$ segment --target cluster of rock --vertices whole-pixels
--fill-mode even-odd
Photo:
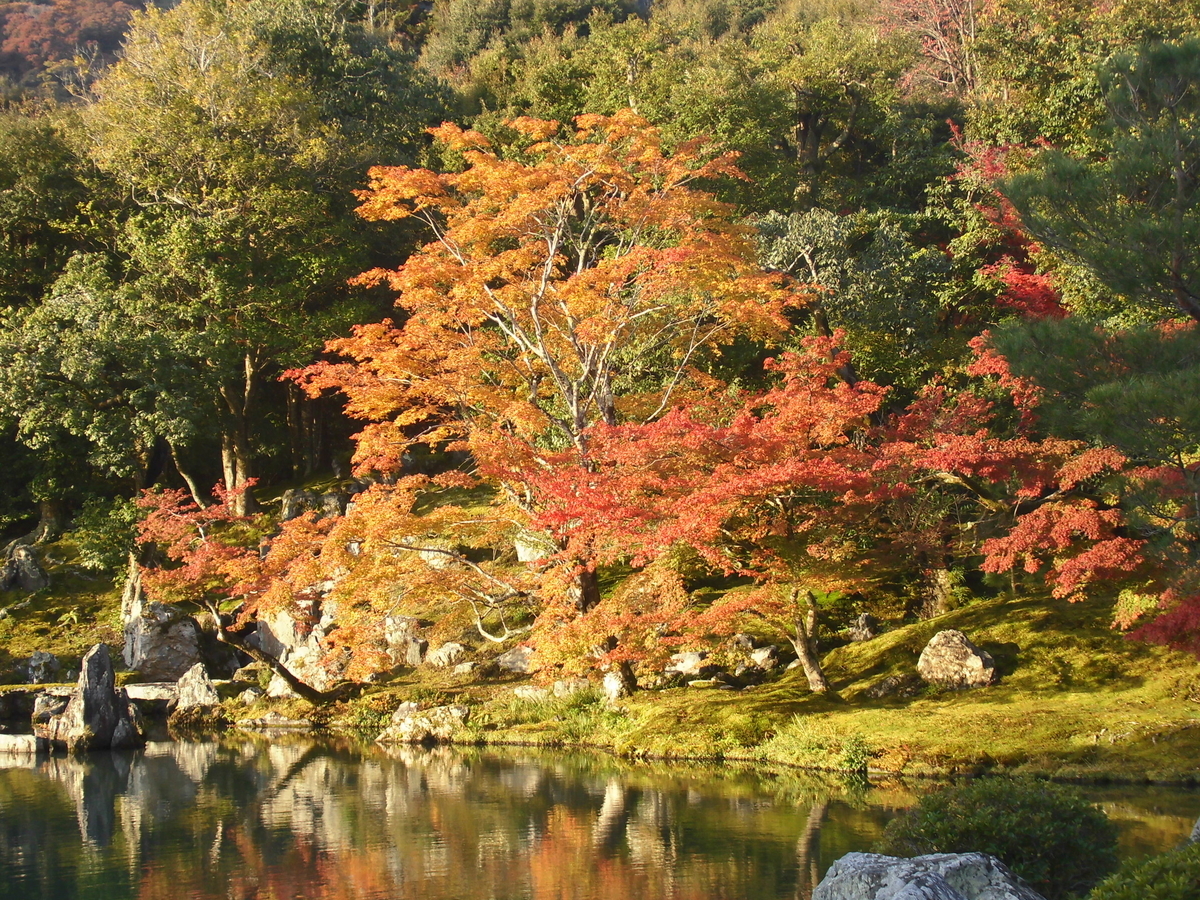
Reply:
[[[77,686],[59,713],[44,711],[47,721],[35,725],[35,735],[47,741],[52,747],[65,749],[73,753],[104,749],[124,749],[140,747],[144,742],[139,714],[124,689],[117,688],[111,659],[107,646],[98,643],[84,656]]]
[[[451,705],[426,708],[416,702],[401,703],[394,713],[388,725],[378,737],[377,742],[383,744],[428,744],[449,742],[463,728],[470,715],[469,707],[461,705]]]
[[[934,854],[907,859],[855,851],[834,862],[812,894],[812,900],[1045,900],[1011,871],[999,860],[984,853]]]

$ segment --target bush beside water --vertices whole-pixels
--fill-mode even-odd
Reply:
[[[1115,874],[1097,886],[1089,896],[1089,900],[1195,900],[1200,897],[1200,844],[1193,844],[1175,851],[1146,859],[1127,863]]]
[[[889,823],[878,850],[891,855],[908,856],[945,852],[956,853],[980,851],[997,857],[1049,900],[1060,900],[1085,894],[1096,882],[1116,868],[1116,829],[1103,813],[1073,789],[1047,782],[1003,779],[986,779],[928,794],[911,811]]]

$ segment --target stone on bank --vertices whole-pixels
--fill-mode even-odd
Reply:
[[[869,853],[852,852],[835,861],[812,894],[812,900],[1045,900],[1042,896],[1009,870],[999,859],[983,853],[933,854],[908,859]]]

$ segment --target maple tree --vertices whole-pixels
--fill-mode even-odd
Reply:
[[[1005,408],[974,391],[933,384],[900,414],[872,424],[888,390],[865,380],[843,381],[848,360],[835,335],[807,339],[803,353],[785,355],[771,365],[781,382],[765,393],[746,395],[726,418],[714,399],[647,425],[595,426],[588,437],[588,466],[558,465],[533,477],[544,510],[539,520],[582,554],[643,565],[683,546],[693,548],[712,569],[755,577],[759,590],[730,593],[702,612],[686,608],[663,623],[668,633],[731,633],[746,614],[765,618],[788,629],[812,691],[828,690],[816,643],[820,606],[842,593],[864,590],[880,572],[906,568],[911,578],[916,560],[946,554],[948,535],[957,533],[960,553],[982,553],[984,571],[1041,570],[1049,556],[1047,575],[1056,595],[1079,599],[1081,588],[1095,581],[1133,575],[1143,562],[1142,541],[1121,535],[1123,514],[1090,491],[1093,480],[1124,469],[1126,459],[1114,450],[1090,448],[1083,442],[1035,436],[1029,417],[1006,425]],[[1026,407],[1037,400],[983,346],[973,374],[1005,380],[999,387]],[[930,492],[951,495],[959,500],[932,516],[920,514]]]
[[[580,116],[573,130],[557,122],[522,117],[507,123],[519,138],[505,153],[481,134],[448,124],[432,130],[435,137],[464,160],[463,171],[444,174],[406,167],[375,167],[359,213],[370,219],[419,219],[434,237],[397,269],[365,272],[359,283],[386,283],[396,290],[404,321],[358,326],[352,337],[330,342],[327,349],[351,361],[317,364],[294,374],[311,394],[334,388],[347,396],[349,414],[369,421],[358,439],[355,463],[359,472],[403,470],[405,453],[418,444],[470,452],[472,471],[444,477],[442,487],[466,488],[484,482],[498,487],[496,500],[483,518],[504,522],[511,539],[536,509],[527,478],[563,447],[586,453],[588,429],[598,423],[653,422],[687,397],[713,391],[715,381],[700,370],[736,339],[774,340],[788,328],[784,311],[804,298],[780,276],[759,268],[750,231],[696,182],[740,175],[732,158],[698,139],[667,150],[658,130],[628,110],[612,116]],[[567,587],[578,610],[592,607],[600,599],[590,559],[578,555],[565,561],[574,574]],[[386,515],[407,516],[414,498],[406,479],[374,490],[395,500]],[[482,516],[458,510],[465,521]]]

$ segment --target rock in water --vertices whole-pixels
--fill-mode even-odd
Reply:
[[[33,684],[47,684],[56,682],[62,670],[60,661],[54,654],[43,651],[35,651],[29,661],[27,669],[28,675],[28,683]]]
[[[130,609],[124,625],[125,637],[124,658],[127,666],[138,671],[144,678],[153,681],[176,681],[201,660],[198,635],[195,623],[176,607],[156,602],[144,603],[139,600]]]
[[[141,747],[144,743],[137,724],[137,715],[125,691],[115,687],[115,678],[108,649],[105,644],[96,644],[83,658],[78,684],[64,711],[36,731],[57,747],[62,747],[73,753],[104,749],[122,749]]]
[[[960,630],[946,630],[938,633],[931,639],[922,652],[917,667],[918,672],[927,683],[960,690],[995,684],[999,677],[993,659],[988,653],[976,647]]]
[[[194,709],[209,709],[220,705],[220,699],[202,663],[197,663],[178,680],[176,691],[175,711]]]
[[[812,900],[1045,900],[1012,872],[997,859],[982,853],[950,854],[934,854],[907,859],[868,853],[853,852],[844,856],[833,864],[812,894]]]

